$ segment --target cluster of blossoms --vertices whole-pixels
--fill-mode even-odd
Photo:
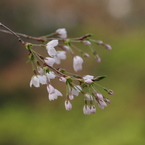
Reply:
[[[46,36],[45,41],[48,36],[56,35],[59,37],[45,42],[47,44],[41,45],[37,45],[41,47],[45,47],[48,54],[48,57],[44,57],[39,54],[32,49],[33,46],[36,46],[35,44],[26,43],[26,48],[28,49],[29,53],[29,59],[32,63],[34,74],[31,79],[30,84],[30,88],[33,84],[36,87],[40,87],[40,83],[42,85],[46,85],[46,86],[48,93],[48,97],[49,101],[57,99],[59,96],[63,96],[61,92],[55,88],[54,87],[51,82],[51,80],[56,78],[57,79],[62,82],[66,84],[67,91],[66,94],[66,98],[64,102],[65,108],[68,111],[72,109],[72,105],[70,101],[74,99],[74,96],[78,96],[80,93],[84,96],[84,100],[83,113],[87,115],[91,114],[92,113],[96,113],[96,108],[95,104],[96,104],[102,109],[107,106],[107,103],[110,103],[110,100],[101,94],[97,89],[97,87],[100,87],[104,89],[108,94],[112,95],[113,91],[104,87],[100,86],[97,82],[106,77],[107,76],[99,76],[95,78],[94,76],[90,75],[79,76],[72,73],[67,72],[65,69],[59,68],[55,68],[54,65],[56,64],[60,64],[61,60],[65,60],[66,58],[66,53],[70,53],[72,54],[73,64],[73,68],[75,72],[82,70],[84,61],[82,57],[74,53],[73,48],[77,49],[83,56],[88,57],[90,56],[82,50],[76,47],[73,43],[82,43],[85,45],[89,46],[89,47],[97,60],[97,62],[100,62],[101,60],[95,49],[91,46],[93,41],[99,45],[103,45],[106,49],[111,50],[111,46],[102,42],[103,41],[98,41],[90,39],[91,35],[89,34],[79,38],[70,38],[72,39],[67,38],[67,34],[66,30],[64,28],[56,30],[56,32]],[[78,84],[75,84],[74,82],[78,81]],[[60,48],[62,50],[57,50]]]
[[[66,97],[64,103],[65,109],[69,111],[72,107],[71,101],[77,96],[81,95],[84,96],[84,105],[82,108],[84,114],[88,115],[92,113],[96,113],[96,105],[102,109],[104,109],[110,101],[108,98],[103,95],[98,91],[98,86],[104,90],[109,94],[112,95],[113,91],[102,86],[97,83],[99,81],[105,78],[107,76],[99,76],[95,77],[91,75],[86,75],[82,76],[71,73],[62,68],[57,68],[53,66],[56,64],[60,64],[62,60],[66,60],[66,54],[69,53],[71,54],[73,61],[73,68],[75,72],[82,70],[84,61],[82,57],[90,57],[88,53],[83,50],[76,47],[76,43],[81,43],[85,45],[90,49],[94,56],[97,62],[101,62],[101,59],[98,54],[92,43],[103,46],[110,51],[112,49],[110,45],[106,44],[102,41],[98,41],[91,39],[92,34],[87,34],[81,37],[77,38],[68,38],[66,29],[62,28],[57,30],[53,33],[45,36],[38,37],[34,37],[23,34],[17,33],[14,32],[0,22],[0,26],[4,27],[7,30],[0,30],[0,31],[11,34],[17,37],[18,40],[25,46],[28,51],[28,61],[26,62],[31,62],[34,74],[30,81],[30,87],[34,86],[36,87],[40,87],[40,85],[46,85],[46,89],[48,92],[48,97],[49,101],[57,99],[59,96],[63,96],[61,92],[55,88],[52,84],[52,79],[57,79],[62,82],[66,84]],[[47,52],[47,57],[43,56],[34,50],[34,46],[45,48]],[[41,42],[40,44],[34,44],[23,41],[19,36],[23,37]],[[82,56],[75,54],[74,49],[78,51]],[[52,38],[53,35],[57,38]],[[78,82],[77,84],[73,82]]]

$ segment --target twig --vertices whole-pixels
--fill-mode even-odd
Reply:
[[[43,37],[35,37],[20,33],[14,32],[1,23],[0,22],[0,26],[1,26],[7,29],[7,30],[0,29],[0,33],[1,32],[14,35],[18,38],[20,39],[19,35],[20,36],[23,37],[27,39],[30,39],[42,42],[48,41],[56,39],[56,40],[65,41],[66,39],[56,38],[46,38],[42,36]],[[81,40],[81,41],[91,36],[91,34],[86,34],[86,35],[76,38],[66,38],[68,39],[75,40]]]
[[[8,30],[8,32],[17,37],[18,41],[24,45],[25,45],[25,42],[21,39],[19,35],[18,35],[6,26],[4,24],[0,23],[0,27],[1,26]]]

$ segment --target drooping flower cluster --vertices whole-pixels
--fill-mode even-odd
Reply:
[[[88,57],[89,57],[89,54],[78,48],[73,44],[76,43],[82,43],[83,41],[83,44],[88,46],[99,63],[101,60],[98,54],[95,49],[91,46],[93,42],[99,45],[105,46],[106,49],[111,50],[111,46],[102,42],[103,41],[98,41],[90,39],[90,34],[86,35],[79,38],[71,39],[67,38],[67,33],[66,31],[63,27],[62,29],[58,29],[55,33],[53,33],[49,36],[54,35],[60,37],[49,41],[48,36],[50,35],[47,35],[44,42],[47,44],[43,45],[37,45],[44,48],[45,46],[48,56],[44,57],[32,49],[36,44],[35,45],[28,43],[26,43],[26,48],[28,49],[29,53],[29,59],[32,63],[34,74],[31,79],[30,84],[30,88],[33,84],[36,87],[40,87],[40,85],[46,85],[46,88],[48,92],[48,97],[49,101],[57,99],[59,96],[63,96],[61,92],[54,87],[51,83],[53,79],[57,79],[62,82],[66,84],[66,98],[64,102],[65,108],[68,111],[72,109],[72,105],[71,102],[75,97],[76,96],[80,96],[78,95],[84,96],[84,100],[83,113],[87,115],[96,113],[96,106],[97,104],[99,108],[103,109],[107,107],[107,103],[110,103],[110,100],[104,96],[99,92],[98,87],[100,87],[104,90],[109,94],[112,95],[113,91],[99,85],[97,82],[105,78],[107,76],[100,76],[96,77],[91,75],[87,75],[83,76],[78,75],[68,72],[64,69],[60,68],[55,68],[54,65],[57,64],[57,65],[61,63],[61,60],[65,60],[66,59],[66,55],[67,53],[71,53],[73,58],[72,57],[73,63],[73,68],[75,72],[82,70],[84,61],[82,57],[79,55],[74,53],[73,49],[77,49],[83,56]],[[77,85],[73,82],[75,82],[78,81]]]
[[[91,39],[92,34],[87,34],[81,37],[77,38],[68,38],[66,29],[64,28],[57,29],[54,33],[45,36],[39,37],[35,37],[29,36],[25,34],[16,33],[1,23],[0,24],[5,30],[1,30],[2,32],[12,34],[18,39],[20,43],[25,46],[28,51],[28,61],[26,62],[31,62],[33,71],[34,73],[30,81],[30,87],[34,86],[38,88],[41,85],[46,85],[46,89],[48,92],[48,97],[49,101],[57,99],[60,96],[65,96],[52,85],[52,80],[57,79],[62,82],[66,84],[66,94],[64,102],[65,109],[69,111],[73,108],[71,102],[75,97],[80,95],[84,97],[84,106],[82,107],[83,113],[87,115],[96,113],[96,105],[102,109],[106,108],[108,103],[110,103],[110,100],[99,92],[98,87],[102,88],[105,91],[110,95],[112,95],[113,91],[102,86],[97,83],[99,81],[105,78],[107,76],[97,76],[97,77],[90,75],[86,75],[82,76],[71,73],[62,68],[55,68],[54,65],[57,64],[57,65],[61,63],[61,60],[66,60],[66,54],[69,53],[71,54],[73,62],[72,66],[75,72],[82,70],[84,61],[82,57],[90,57],[88,53],[81,49],[76,46],[77,43],[81,43],[90,49],[98,63],[102,61],[98,54],[96,50],[91,43],[95,43],[98,45],[103,45],[106,49],[110,50],[112,49],[110,45],[103,42],[99,40],[98,41]],[[34,50],[35,46],[41,47],[46,49],[47,53],[46,58],[39,53]],[[33,44],[22,40],[21,37],[24,37],[28,39],[32,39],[42,43]],[[82,56],[75,54],[74,49],[78,51]],[[56,38],[49,38],[52,36],[56,36]],[[76,85],[76,81],[78,82]]]

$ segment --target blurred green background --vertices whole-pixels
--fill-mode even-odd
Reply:
[[[102,91],[103,94],[110,98],[111,104],[103,110],[97,108],[97,114],[87,116],[82,113],[83,101],[82,97],[77,97],[72,101],[73,107],[72,111],[65,111],[64,104],[65,96],[54,101],[49,102],[45,85],[38,89],[34,88],[29,88],[29,83],[30,79],[33,74],[31,70],[31,64],[27,64],[27,52],[21,44],[17,41],[15,37],[8,34],[0,33],[0,145],[74,145],[78,144],[89,145],[144,145],[145,143],[145,88],[145,68],[144,64],[145,56],[145,8],[144,10],[145,1],[129,0],[75,0],[71,1],[67,0],[20,0],[0,0],[0,16],[1,22],[16,32],[23,33],[34,36],[41,36],[53,32],[59,28],[66,28],[68,32],[68,37],[76,37],[81,36],[87,33],[92,33],[94,39],[101,40],[111,45],[114,50],[108,51],[101,47],[96,46],[102,60],[101,64],[95,63],[94,59],[85,59],[84,70],[78,73],[82,74],[103,75],[109,76],[99,83],[115,91],[114,96],[108,96]],[[54,82],[57,88],[65,95],[65,87],[60,83]],[[68,70],[72,70],[71,59],[68,63],[63,61]]]

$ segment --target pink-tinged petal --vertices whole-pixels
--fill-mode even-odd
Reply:
[[[90,107],[88,105],[84,105],[83,109],[83,113],[86,115],[90,115],[91,111],[90,112]]]
[[[56,32],[59,36],[59,37],[63,39],[67,38],[67,32],[65,28],[59,28],[61,29],[57,29]]]
[[[46,48],[49,55],[51,56],[55,56],[57,53],[57,52],[54,47],[58,45],[58,40],[53,40],[51,41],[46,44]]]
[[[58,40],[53,40],[49,41],[46,45],[46,47],[50,48],[48,47],[54,47],[58,45]]]
[[[74,96],[71,92],[68,97],[69,97],[70,100],[73,100],[74,98]]]
[[[99,100],[98,105],[101,109],[105,109],[103,108],[108,106],[107,105],[104,101],[105,100]]]
[[[77,86],[74,86],[74,89],[73,87],[71,93],[76,96],[78,96],[82,89],[79,85],[75,85]]]
[[[104,44],[106,48],[106,49],[111,50],[112,50],[112,47],[108,44]]]
[[[93,98],[90,94],[89,94],[85,94],[85,99],[89,101],[94,99]]]
[[[54,94],[55,92],[55,90],[53,86],[49,84],[47,87],[47,90],[49,94]]]
[[[69,100],[65,100],[65,109],[68,111],[72,109],[72,105]]]
[[[90,112],[94,114],[95,112],[96,114],[96,109],[95,105],[92,105],[90,109]]]
[[[55,89],[55,92],[57,96],[63,96],[61,92],[59,90]]]
[[[40,87],[40,85],[39,78],[37,76],[33,76],[31,79],[30,84],[30,86],[31,88],[33,84],[35,87]]]
[[[50,57],[46,57],[44,60],[47,65],[52,66],[54,65],[55,61],[55,59]]]
[[[59,77],[59,81],[64,82],[66,82],[66,78],[62,77]]]
[[[79,56],[75,56],[73,59],[73,67],[76,72],[80,70],[82,70],[83,59]]]
[[[95,92],[96,97],[100,100],[103,100],[103,95],[97,92]]]
[[[48,80],[53,79],[55,79],[56,76],[53,71],[48,72],[50,73],[46,73],[46,75],[48,79]]]
[[[47,80],[45,75],[40,76],[42,75],[37,75],[38,78],[40,83],[40,84],[44,85],[42,84],[47,84]]]
[[[91,42],[87,40],[85,40],[82,42],[86,45],[91,45]]]

